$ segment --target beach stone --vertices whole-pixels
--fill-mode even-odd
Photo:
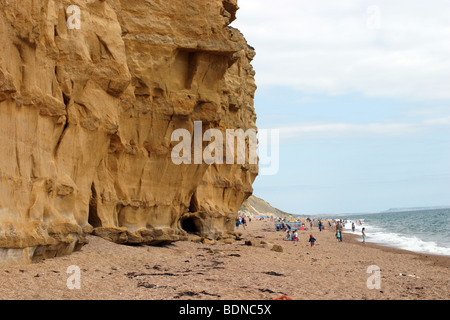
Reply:
[[[222,242],[226,244],[231,244],[235,243],[235,240],[231,238],[227,238],[225,239],[221,239],[221,243]]]
[[[268,242],[264,240],[261,240],[260,242],[261,246],[267,249],[272,249],[274,245],[273,244]]]
[[[213,239],[207,238],[203,238],[202,241],[203,244],[215,244],[216,241]]]
[[[280,245],[273,245],[272,249],[270,250],[278,252],[283,252],[283,247]]]
[[[195,243],[200,243],[202,241],[202,237],[196,235],[192,235],[192,234],[188,236],[188,240]]]

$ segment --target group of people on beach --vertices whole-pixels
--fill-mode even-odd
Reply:
[[[298,241],[298,234],[297,230],[293,230],[292,233],[290,230],[286,230],[286,235],[284,239],[284,240],[291,241]]]
[[[321,219],[314,219],[306,218],[310,225],[312,231],[313,230],[313,226],[317,226],[319,231],[320,232],[325,230],[325,223],[328,223],[328,228],[331,230],[335,229],[335,234],[337,242],[343,242],[343,233],[347,219],[332,220],[326,219],[324,223]],[[294,221],[301,225],[301,230],[308,230],[305,225],[306,224],[299,219],[288,222],[287,218],[278,218],[270,217],[270,220],[276,222],[276,231],[282,231],[287,232],[283,240],[288,241],[299,241],[299,236],[297,228],[293,228],[289,225]],[[251,221],[251,217],[239,216],[238,220],[236,223],[236,227],[242,225],[244,229],[247,225],[247,222]],[[311,233],[308,241],[311,245],[312,248],[317,240]],[[363,227],[361,231],[362,235],[362,243],[365,244],[366,242],[366,237],[365,228]],[[352,222],[352,231],[355,233],[356,229],[355,222]],[[361,219],[356,222],[358,226],[362,225]]]
[[[299,241],[298,233],[297,230],[293,230],[292,232],[288,230],[285,232],[287,233],[284,239],[286,241]],[[311,233],[310,236],[308,240],[308,242],[310,242],[311,247],[313,247],[316,241],[316,240]]]
[[[247,217],[243,216],[239,216],[236,222],[236,227],[238,228],[241,224],[243,227],[245,231],[246,225],[247,227],[247,222],[250,222],[251,221],[251,217],[249,216]]]
[[[339,220],[327,220],[328,226],[331,230],[334,229],[337,242],[343,242],[343,232],[347,221],[341,219]],[[288,241],[299,241],[299,238],[297,229],[291,230],[290,225],[282,223],[282,225],[277,227],[277,231],[282,230],[286,232],[286,235],[283,240]],[[318,221],[314,223],[316,224],[320,232],[325,229],[325,223],[319,218]],[[365,228],[362,228],[362,243],[365,244],[366,240]],[[310,241],[312,247],[314,244],[317,240],[310,233],[309,243]],[[307,219],[310,223],[311,230],[313,228],[313,220]],[[352,230],[354,233],[356,229],[354,222],[352,222]],[[362,223],[359,219],[357,222],[358,226],[362,226]],[[301,226],[304,226],[303,222]]]
[[[345,221],[339,220],[336,224],[336,238],[338,242],[342,242],[342,235],[343,229],[345,226]],[[362,230],[362,243],[365,244],[366,240],[365,227],[363,227]],[[356,223],[352,222],[352,231],[355,232],[356,230],[355,224]],[[358,220],[357,222],[358,226],[361,226],[362,224],[361,220]]]

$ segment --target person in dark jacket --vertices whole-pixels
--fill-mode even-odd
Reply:
[[[314,246],[316,239],[312,236],[314,235],[310,235],[310,237],[308,241],[310,242],[312,248]]]

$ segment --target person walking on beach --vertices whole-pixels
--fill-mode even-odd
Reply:
[[[355,232],[355,224],[356,223],[352,222],[352,231]]]
[[[318,222],[319,231],[321,232],[322,230],[322,223],[320,219]]]
[[[362,234],[363,244],[365,244],[366,236],[365,232],[365,228],[363,226],[362,230]]]
[[[336,225],[336,236],[339,242],[342,242],[342,225],[340,221],[338,221]]]
[[[314,246],[316,239],[312,236],[314,235],[310,235],[310,237],[308,241],[310,242],[312,248]]]

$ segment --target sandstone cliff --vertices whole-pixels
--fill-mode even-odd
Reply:
[[[292,217],[293,215],[285,212],[274,207],[270,204],[264,200],[252,195],[244,201],[239,209],[239,215],[248,216],[254,216],[263,215],[271,217],[288,218]]]
[[[222,164],[173,164],[170,154],[175,142],[170,140],[174,129],[183,128],[193,132],[193,121],[202,121],[204,129],[255,128],[256,117],[252,99],[256,89],[251,61],[255,54],[239,31],[229,26],[234,19],[238,8],[236,0],[88,0],[52,0],[30,1],[9,0],[0,2],[0,249],[0,263],[24,262],[71,253],[85,244],[85,236],[91,233],[119,243],[142,243],[151,244],[187,239],[190,233],[216,238],[232,236],[239,206],[252,192],[252,184],[257,174],[257,165]],[[79,9],[79,25],[74,29],[68,24],[75,16],[66,8],[75,4]]]

